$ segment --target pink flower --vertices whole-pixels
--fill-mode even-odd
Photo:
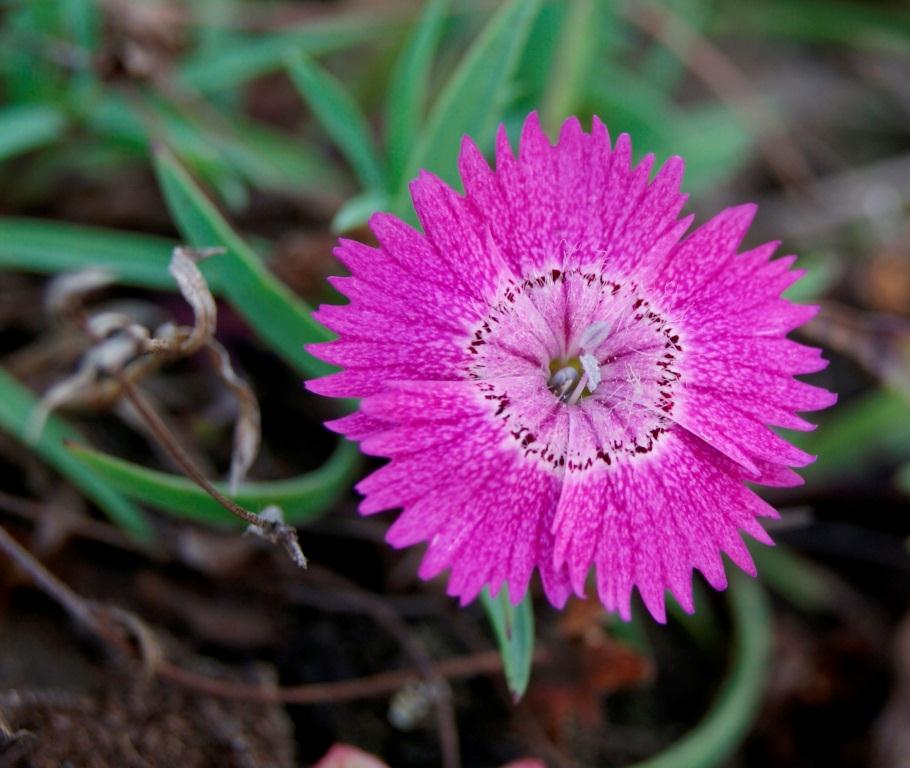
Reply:
[[[831,406],[836,396],[793,377],[825,368],[820,352],[784,337],[813,316],[818,308],[791,304],[779,295],[802,275],[791,256],[771,260],[776,242],[736,253],[756,210],[752,204],[727,209],[682,239],[693,217],[678,218],[687,197],[679,192],[684,162],[674,156],[649,183],[653,155],[632,167],[629,136],[621,135],[612,148],[605,126],[595,118],[590,135],[572,118],[565,123],[555,148],[544,136],[534,113],[526,120],[517,159],[500,128],[494,171],[467,137],[458,162],[466,193],[461,197],[431,174],[423,173],[410,187],[423,235],[386,213],[370,219],[379,248],[343,239],[335,252],[352,274],[331,281],[351,302],[343,306],[322,306],[315,316],[340,337],[310,351],[344,370],[307,384],[311,392],[361,400],[360,411],[327,425],[390,462],[358,484],[363,515],[403,508],[387,537],[392,546],[429,544],[419,574],[427,580],[450,568],[448,592],[467,604],[487,584],[494,593],[506,584],[513,602],[523,598],[535,567],[551,602],[560,608],[572,591],[583,596],[592,565],[600,600],[627,619],[635,586],[655,619],[664,621],[667,588],[684,609],[692,612],[691,570],[696,567],[717,590],[726,587],[722,551],[750,575],[755,569],[739,532],[771,544],[757,518],[778,515],[744,483],[789,487],[802,481],[792,470],[814,459],[775,434],[768,425],[808,431],[813,426],[795,413]]]
[[[313,768],[388,768],[387,764],[374,756],[356,748],[343,744],[336,744],[329,751]],[[547,768],[540,760],[525,758],[510,763],[502,768]]]
[[[389,768],[386,764],[376,757],[356,748],[343,744],[335,744],[323,758],[313,768]]]

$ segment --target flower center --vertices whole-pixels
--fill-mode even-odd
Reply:
[[[519,451],[562,472],[564,467],[583,468],[599,463],[609,465],[650,454],[669,427],[679,383],[678,363],[682,353],[678,332],[634,282],[611,279],[592,270],[580,269],[565,271],[555,269],[520,281],[510,280],[472,332],[466,346],[469,359],[463,370],[467,378],[477,381],[479,393],[490,406],[492,416],[506,423]]]
[[[547,381],[547,386],[560,402],[567,402],[580,380],[582,371],[580,361],[577,357],[568,361],[553,359],[548,366],[550,375]]]
[[[547,380],[547,387],[557,398],[559,402],[575,405],[581,399],[594,393],[600,381],[596,358],[589,354],[583,354],[567,361],[556,359],[552,360],[549,365],[550,376]]]

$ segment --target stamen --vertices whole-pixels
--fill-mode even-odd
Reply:
[[[567,394],[578,377],[578,372],[573,366],[566,366],[554,372],[548,381],[547,385],[550,390],[555,393],[560,401],[564,401]]]
[[[586,372],[578,382],[578,383],[567,402],[570,406],[576,404],[580,399],[584,388],[588,380],[588,375]]]
[[[601,381],[600,363],[592,354],[586,352],[579,357],[579,361],[588,379],[588,389],[591,394],[596,390]]]
[[[606,320],[598,320],[586,327],[579,339],[579,347],[585,351],[592,352],[598,348],[610,335],[613,328],[612,324]]]

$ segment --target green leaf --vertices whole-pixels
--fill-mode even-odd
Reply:
[[[679,56],[670,51],[662,43],[654,42],[647,56],[638,68],[642,77],[658,90],[669,95],[685,74],[685,63]],[[715,12],[716,0],[663,0],[666,10],[673,13],[676,17],[684,19],[688,27],[700,35]],[[673,34],[668,25],[664,31]]]
[[[907,41],[910,36],[910,15],[905,6],[831,0],[821,3],[816,0],[765,0],[761,3],[740,0],[736,2],[718,3],[716,11],[711,20],[712,34],[746,36],[755,39],[778,37],[794,39],[804,43],[832,43],[854,48],[865,48],[906,55]]]
[[[801,252],[797,267],[805,270],[806,274],[784,292],[783,297],[794,303],[806,303],[817,302],[828,293],[842,276],[843,268],[835,254],[823,251]]]
[[[0,218],[0,267],[51,274],[97,267],[110,272],[120,282],[134,286],[168,290],[177,290],[173,278],[167,271],[172,250],[177,243],[160,237],[88,227],[55,221],[19,218]],[[209,274],[210,287],[217,293],[220,289],[217,275]]]
[[[613,133],[626,132],[633,136],[636,153],[654,152],[661,161],[674,154],[682,155],[686,162],[685,190],[692,192],[707,188],[731,174],[750,157],[750,139],[734,115],[722,105],[715,104],[683,110],[678,108],[662,93],[632,70],[614,62],[612,66],[613,78],[589,84],[587,98],[591,110],[605,120]]]
[[[128,147],[87,135],[83,136],[68,135],[66,139],[47,146],[33,156],[17,176],[15,185],[6,187],[4,193],[7,206],[12,209],[33,209],[44,205],[58,193],[62,185],[77,177],[100,186],[106,184],[115,185],[128,173],[134,169],[139,172],[147,166],[147,153],[140,153]]]
[[[155,155],[155,169],[167,204],[183,236],[195,247],[223,246],[227,253],[209,260],[205,274],[215,275],[224,295],[267,344],[304,376],[321,376],[334,369],[308,354],[302,346],[307,343],[327,340],[331,337],[328,331],[310,317],[310,308],[267,271],[253,251],[228,224],[187,173],[167,150],[159,149]]]
[[[695,643],[701,651],[712,654],[723,648],[726,642],[726,635],[704,583],[699,580],[693,580],[693,604],[697,607],[693,613],[686,612],[675,599],[667,598],[667,615],[677,622]],[[651,620],[649,615],[646,620]]]
[[[309,146],[303,143],[297,138],[269,129],[258,123],[234,115],[224,118],[224,125],[215,131],[214,138],[227,160],[243,174],[249,182],[263,189],[277,190],[289,195],[298,197],[307,193],[336,194],[340,196],[344,180],[336,165],[328,162]],[[200,130],[206,127],[200,124]]]
[[[362,14],[307,24],[298,29],[269,35],[239,38],[228,41],[218,50],[206,50],[188,59],[180,69],[179,80],[183,86],[210,92],[215,92],[239,86],[252,79],[283,69],[288,56],[301,53],[312,56],[348,48],[380,36],[400,22],[397,18]]]
[[[62,31],[68,39],[71,47],[67,55],[73,68],[68,97],[72,99],[83,99],[97,86],[98,80],[93,58],[97,53],[101,36],[102,10],[96,0],[60,0],[59,7]]]
[[[81,48],[83,53],[87,58],[82,64],[90,69],[91,62],[88,56],[97,51],[100,35],[100,26],[101,10],[93,0],[60,0],[59,6],[63,24],[69,36]]]
[[[492,625],[503,662],[507,684],[515,702],[520,700],[527,688],[530,678],[534,648],[534,623],[533,608],[530,596],[526,596],[517,606],[513,605],[508,594],[508,587],[504,586],[495,598],[491,596],[487,587],[481,593],[481,600]]]
[[[351,165],[366,190],[386,189],[386,174],[372,138],[369,125],[363,112],[341,83],[325,70],[303,55],[298,54],[288,59],[288,70],[298,90],[326,131]]]
[[[83,121],[93,131],[109,141],[114,140],[141,152],[145,158],[154,141],[166,144],[206,182],[214,188],[221,199],[234,209],[243,208],[248,202],[248,193],[241,173],[222,153],[211,129],[197,127],[191,120],[187,110],[182,110],[154,97],[145,98],[137,94],[103,93],[98,99],[79,102],[77,106]]]
[[[244,525],[203,490],[186,478],[146,468],[80,445],[70,444],[69,449],[73,457],[99,476],[111,487],[130,497],[170,514],[186,519],[220,525]],[[286,480],[247,483],[239,487],[236,494],[231,495],[226,484],[214,483],[218,489],[244,507],[257,513],[270,504],[280,505],[287,523],[301,524],[318,518],[349,491],[360,466],[360,454],[355,444],[342,440],[331,457],[319,468],[307,474]]]
[[[559,45],[559,33],[563,26],[563,22],[571,6],[570,3],[545,2],[533,22],[513,76],[517,80],[521,83],[521,96],[513,106],[523,115],[532,109],[539,108],[549,80],[551,76]]]
[[[332,192],[341,188],[341,177],[332,166],[305,145],[286,135],[235,115],[224,115],[211,105],[204,105],[197,99],[192,105],[173,104],[155,96],[126,98],[116,94],[106,94],[101,98],[86,104],[81,109],[83,118],[93,131],[146,153],[155,138],[167,145],[182,161],[216,188],[220,196],[234,207],[242,207],[246,200],[245,182],[263,189],[279,191],[296,196],[306,192]]]
[[[815,564],[786,547],[779,544],[772,547],[749,540],[747,544],[763,583],[805,614],[819,613],[832,609],[836,598],[829,581]]]
[[[799,471],[808,480],[818,482],[831,478],[859,477],[877,462],[906,461],[910,456],[910,403],[900,394],[886,390],[877,390],[852,399],[820,417],[820,428],[812,433],[795,435],[791,438],[804,450],[818,456],[818,460]]]
[[[51,274],[95,267],[108,271],[119,283],[175,292],[176,286],[168,270],[171,254],[177,243],[160,237],[34,219],[0,218],[0,267]],[[237,256],[219,256],[202,263],[201,268],[213,292],[227,298],[239,315],[258,331],[266,343],[285,356],[300,373],[314,376],[329,372],[333,369],[306,355],[301,346],[304,342],[326,340],[330,334],[309,317],[307,307],[264,269],[250,250],[215,212],[212,227],[219,222],[218,231],[205,232],[198,222],[200,242],[231,243],[244,254],[241,265],[224,263]],[[236,280],[247,281],[238,287]]]
[[[61,31],[57,0],[32,0],[16,3],[4,11],[0,30],[9,34],[0,51],[4,59],[4,80],[2,92],[5,101],[12,104],[50,102],[58,98],[63,79],[60,67],[45,51],[51,40],[59,37]]]
[[[759,712],[769,673],[771,644],[771,615],[766,596],[759,584],[737,571],[731,574],[729,595],[734,629],[729,671],[710,709],[700,722],[681,739],[654,757],[635,764],[629,768],[715,768],[729,758],[747,735]]]
[[[672,152],[673,141],[673,129],[677,124],[678,112],[670,101],[649,83],[641,79],[636,72],[615,61],[611,66],[611,79],[600,78],[588,83],[586,97],[589,110],[599,116],[609,127],[611,134],[617,135],[624,131],[634,137],[634,149],[638,152]]]
[[[470,135],[483,148],[492,142],[497,122],[501,120],[512,77],[533,21],[540,7],[540,0],[512,0],[502,5],[471,46],[446,84],[433,107],[424,130],[407,163],[404,179],[409,181],[421,169],[432,171],[451,184],[457,181],[457,158],[463,136]],[[410,215],[406,186],[401,186],[394,209],[401,215]]]
[[[332,231],[337,233],[346,232],[365,224],[373,213],[388,208],[389,204],[389,199],[387,194],[383,192],[366,192],[349,199],[336,213],[331,224]]]
[[[400,184],[409,152],[416,142],[423,117],[431,69],[450,0],[428,0],[421,16],[396,61],[390,79],[386,100],[384,121],[389,170],[390,184],[394,190]]]
[[[209,53],[216,54],[223,48],[229,48],[238,40],[236,27],[237,15],[240,8],[234,0],[196,0],[186,8],[190,15],[189,24],[192,25],[194,48],[192,55],[196,57],[203,57]]]
[[[736,171],[747,163],[754,153],[755,137],[751,137],[738,118],[727,106],[719,104],[709,104],[703,107],[680,111],[677,119],[664,128],[669,128],[666,144],[672,146],[672,153],[684,156],[686,163],[686,188],[689,192],[696,193],[709,188],[731,177]],[[674,137],[671,126],[677,127],[679,132]]]
[[[66,128],[67,120],[64,114],[57,108],[44,104],[34,104],[30,105],[13,106],[0,109],[0,161],[7,159],[54,142],[61,138]]]
[[[569,5],[562,23],[554,61],[551,67],[541,109],[541,122],[548,131],[556,132],[567,117],[576,112],[594,60],[596,39],[594,33],[598,25],[598,17],[605,5],[595,0],[576,0]]]
[[[27,448],[34,451],[45,461],[71,482],[99,507],[112,521],[138,542],[146,544],[153,542],[154,532],[143,513],[123,496],[113,489],[97,474],[74,459],[64,447],[64,440],[84,440],[77,432],[58,416],[50,415],[38,440],[33,444],[28,441],[27,436],[33,414],[37,405],[37,399],[28,390],[0,367],[0,429],[15,438]]]

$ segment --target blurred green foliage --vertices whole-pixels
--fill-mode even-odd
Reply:
[[[117,179],[127,167],[149,168],[153,147],[166,147],[171,169],[187,184],[198,178],[227,212],[243,213],[255,191],[302,200],[316,197],[335,209],[334,228],[343,231],[361,226],[373,211],[386,208],[411,217],[406,182],[424,167],[457,184],[456,158],[462,134],[470,134],[488,153],[499,121],[514,134],[527,112],[537,108],[552,133],[567,114],[604,118],[613,133],[631,132],[637,153],[681,154],[687,161],[686,189],[695,193],[718,186],[755,158],[761,135],[730,104],[712,96],[682,101],[676,95],[687,66],[677,54],[629,22],[630,14],[657,9],[683,21],[694,34],[721,40],[780,38],[810,45],[906,52],[910,31],[910,13],[897,5],[849,2],[711,0],[526,2],[454,4],[431,0],[414,16],[404,11],[329,13],[304,22],[278,21],[276,5],[256,4],[263,22],[244,21],[252,6],[241,0],[207,0],[182,7],[177,15],[164,4],[97,3],[92,0],[4,0],[0,38],[0,175],[7,203],[15,209],[46,200],[74,173],[102,182]],[[98,264],[113,268],[123,282],[173,289],[166,271],[168,244],[149,237],[77,228],[55,222],[0,220],[0,266],[48,273]],[[299,350],[303,341],[321,338],[301,302],[288,295],[256,321],[256,291],[240,309],[273,347],[308,375],[326,369]],[[250,115],[249,94],[264,77],[285,77],[298,90],[305,114],[296,129],[280,128]],[[220,239],[203,228],[194,235],[165,173],[163,189],[185,236],[195,242]],[[821,295],[828,261],[813,260],[798,301]],[[226,295],[242,290],[221,280],[226,261],[205,269],[216,290]],[[250,249],[229,235],[244,257],[230,259],[269,280]],[[827,457],[840,454],[838,444],[824,447]],[[847,463],[855,440],[843,444]],[[272,280],[266,292],[282,291]]]
[[[777,39],[828,48],[908,55],[910,11],[896,3],[801,0],[622,0],[513,0],[501,3],[429,0],[415,11],[351,12],[326,9],[317,18],[293,22],[276,4],[233,0],[208,0],[180,5],[83,0],[1,0],[0,10],[0,205],[14,212],[40,209],[72,175],[113,184],[129,169],[154,173],[179,237],[197,246],[224,246],[228,253],[202,266],[212,288],[235,308],[265,345],[302,376],[321,375],[330,369],[304,352],[303,343],[329,337],[309,316],[309,307],[268,271],[270,242],[259,241],[255,250],[227,219],[245,213],[256,195],[270,195],[334,211],[335,230],[357,229],[375,210],[390,209],[413,220],[406,184],[423,167],[457,185],[456,160],[462,135],[470,134],[488,155],[499,122],[514,136],[527,113],[536,108],[552,135],[567,115],[600,116],[614,133],[631,132],[637,153],[687,158],[686,191],[709,193],[756,159],[765,129],[709,89],[684,99],[679,94],[687,69],[678,52],[630,21],[639,12],[668,14],[683,21],[691,36],[715,42]],[[174,291],[166,266],[174,242],[156,235],[108,230],[34,218],[0,217],[0,268],[51,274],[101,265],[123,284]],[[52,418],[34,449],[136,539],[150,540],[150,523],[130,498],[178,515],[216,522],[220,511],[182,478],[139,468],[88,449],[67,450],[61,440],[81,438],[60,419]],[[731,674],[711,715],[679,747],[646,765],[714,765],[728,754],[754,716],[768,640],[766,608],[759,590],[748,584],[736,591],[732,613],[737,630]],[[910,405],[904,395],[874,388],[820,418],[825,427],[801,442],[823,458],[806,475],[817,482],[854,471],[881,457],[894,466],[910,460]],[[344,447],[311,476],[242,488],[237,499],[258,507],[274,498],[298,521],[313,519],[348,491],[358,452]],[[515,695],[524,691],[534,643],[530,605],[487,599]],[[0,369],[0,429],[23,441],[34,397]],[[292,123],[264,119],[249,104],[263,83],[277,83],[299,99]],[[829,261],[815,256],[793,299],[806,302],[822,296],[833,280]],[[782,590],[801,572],[799,562],[769,556],[763,566]],[[713,637],[717,627],[689,623],[692,636]],[[899,475],[903,489],[910,489],[910,465]],[[814,599],[803,591],[793,601]]]

